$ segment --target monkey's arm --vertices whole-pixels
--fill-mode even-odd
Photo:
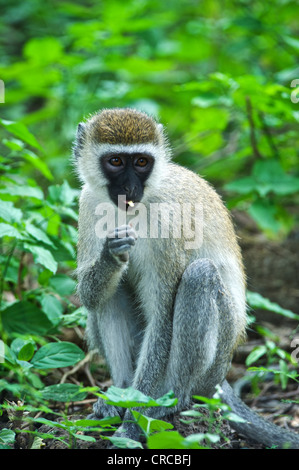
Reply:
[[[127,264],[131,247],[135,244],[136,235],[132,227],[124,226],[116,229],[105,238],[99,238],[96,234],[96,227],[97,219],[95,215],[96,202],[95,204],[87,191],[83,192],[80,200],[79,221],[78,264],[77,272],[78,282],[78,292],[83,305],[90,311],[94,311],[101,312],[107,302],[115,293]]]
[[[107,238],[104,243],[101,251],[93,261],[88,264],[80,265],[77,271],[78,275],[78,290],[81,301],[90,312],[96,309],[99,313],[115,292],[118,286],[124,270],[126,266],[128,258],[128,251],[135,242],[135,238],[128,228],[127,234],[121,239],[115,238],[111,239]]]

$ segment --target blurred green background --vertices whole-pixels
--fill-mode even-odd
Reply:
[[[58,182],[66,177],[72,186],[79,185],[70,169],[71,147],[78,121],[101,108],[130,106],[146,111],[160,119],[167,127],[175,160],[202,174],[224,193],[230,207],[247,211],[265,233],[272,238],[284,237],[294,226],[298,196],[299,103],[295,103],[297,95],[296,89],[291,87],[292,81],[299,77],[298,55],[299,47],[298,31],[299,3],[295,0],[249,0],[227,1],[169,0],[165,2],[153,0],[105,0],[101,1],[15,0],[0,0],[1,14],[0,26],[1,40],[0,53],[1,57],[0,78],[6,83],[5,103],[0,105],[1,118],[20,121],[27,125],[45,151],[42,155]],[[23,171],[33,171],[28,164]]]

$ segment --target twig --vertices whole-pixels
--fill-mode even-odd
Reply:
[[[90,362],[93,354],[92,351],[86,355],[84,359],[74,366],[75,367],[65,373],[62,377],[60,381],[60,383],[64,383],[67,378],[68,377],[79,370],[80,369],[85,366],[86,363]]]
[[[16,289],[19,300],[22,300],[22,291],[21,287],[22,279],[22,275],[23,265],[24,267],[23,261],[25,256],[25,252],[22,252],[20,257],[20,261],[18,271],[18,276]]]
[[[255,124],[253,118],[252,106],[250,98],[247,95],[246,100],[246,105],[247,115],[249,123],[250,129],[250,136],[251,146],[253,150],[254,156],[259,159],[259,158],[263,158],[259,151],[258,148],[257,144],[255,128]]]
[[[266,123],[264,119],[264,116],[262,112],[260,112],[258,113],[261,123],[262,123],[262,127],[266,137],[269,145],[272,150],[274,156],[277,158],[279,157],[279,152],[277,147],[272,137],[269,127]]]

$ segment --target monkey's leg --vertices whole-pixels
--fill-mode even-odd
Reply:
[[[164,389],[167,390],[172,389],[179,400],[176,410],[181,409],[189,404],[193,394],[198,394],[210,397],[215,391],[215,386],[222,383],[230,366],[233,347],[236,341],[237,332],[235,326],[236,309],[214,263],[207,259],[199,259],[190,264],[186,269],[182,277],[177,293],[174,310],[172,342]]]
[[[114,297],[106,304],[105,311],[100,314],[93,313],[89,313],[87,329],[87,336],[91,348],[97,347],[105,357],[110,370],[114,385],[121,388],[125,388],[132,385],[133,369],[133,361],[136,354],[136,350],[138,341],[138,333],[135,316],[131,306],[130,300],[123,289],[119,287],[118,291]],[[101,418],[106,416],[123,415],[123,409],[107,405],[100,397],[93,407],[94,413],[94,418]]]
[[[185,270],[177,292],[174,309],[171,344],[167,355],[168,362],[164,376],[160,383],[155,382],[154,398],[160,396],[172,389],[178,399],[178,404],[173,408],[157,407],[139,411],[151,417],[161,417],[178,411],[190,405],[192,394],[212,395],[215,391],[215,385],[221,384],[224,379],[230,364],[232,347],[234,343],[236,335],[234,324],[234,308],[215,266],[210,260],[204,259],[195,261]],[[117,436],[124,436],[138,439],[140,432],[135,425],[127,423],[117,432]],[[139,389],[144,392],[143,383],[147,383],[151,373],[144,362],[143,367],[144,379],[140,374],[139,381]],[[165,338],[165,331],[160,331],[155,333]],[[132,419],[129,413],[125,413],[125,419]],[[164,368],[163,362],[159,367]],[[158,354],[155,360],[159,360]]]

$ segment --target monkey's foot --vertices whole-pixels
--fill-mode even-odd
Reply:
[[[142,441],[142,433],[140,428],[134,423],[124,422],[113,435],[112,437],[115,438],[124,438],[140,442],[141,439]],[[107,447],[110,449],[114,449],[119,448],[117,441],[118,440],[116,440],[111,442],[111,444]],[[131,448],[135,448],[136,446],[135,445]],[[128,448],[130,448],[129,444]]]
[[[110,416],[108,417],[113,417],[117,416],[121,418],[123,417],[125,411],[123,408],[114,406],[112,405],[108,405],[102,398],[98,398],[98,400],[93,406],[93,411],[94,412],[89,415],[88,414],[88,419],[92,419],[96,420],[104,418]]]

